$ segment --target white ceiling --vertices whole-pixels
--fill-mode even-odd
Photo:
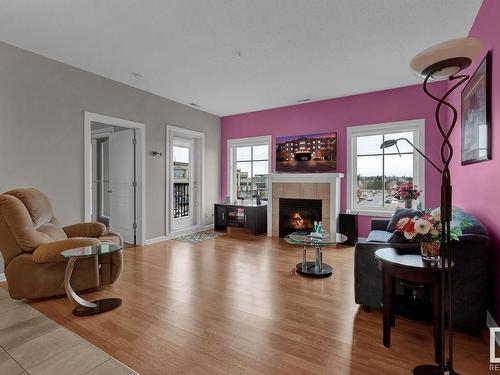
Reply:
[[[467,36],[482,0],[162,0],[30,0],[0,0],[0,40],[74,66],[185,104],[197,103],[202,110],[221,116],[294,104],[301,99],[319,100],[419,83],[419,79],[410,71],[409,61],[419,51],[435,43],[452,38]],[[131,72],[139,72],[143,78],[134,78]]]

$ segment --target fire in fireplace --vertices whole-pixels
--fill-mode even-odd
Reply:
[[[314,226],[314,221],[322,221],[322,205],[321,200],[315,199],[297,199],[279,198],[279,234],[281,238],[292,232],[297,231],[304,231],[313,230]]]

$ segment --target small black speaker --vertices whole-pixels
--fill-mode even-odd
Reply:
[[[349,245],[354,246],[358,240],[358,215],[354,214],[340,213],[339,216],[339,233],[347,236],[349,239],[341,244],[345,245]]]

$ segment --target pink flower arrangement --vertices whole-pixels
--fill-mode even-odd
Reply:
[[[441,228],[440,213],[440,209],[435,209],[435,210],[424,212],[421,217],[412,217],[414,218],[407,217],[400,219],[396,225],[396,231],[401,232],[407,239],[412,240],[425,241],[438,240]]]
[[[421,247],[422,259],[429,261],[436,261],[439,257],[441,238],[441,230],[442,228],[440,207],[433,210],[429,209],[422,211],[422,216],[406,217],[402,218],[397,222],[396,227],[397,232],[403,233],[404,237],[411,241],[420,241]],[[450,239],[457,242],[462,234],[462,228],[471,224],[466,220],[461,220],[459,223],[453,222],[450,228]],[[452,214],[454,218],[455,210],[452,210]]]
[[[394,197],[399,200],[417,200],[420,196],[421,190],[418,190],[418,186],[413,184],[414,183],[408,182],[410,183],[404,183],[394,188]]]

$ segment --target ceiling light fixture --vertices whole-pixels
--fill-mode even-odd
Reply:
[[[302,103],[307,102],[311,100],[310,98],[305,98],[297,100],[297,103]]]
[[[482,41],[476,38],[469,37],[467,38],[460,38],[447,41],[433,46],[416,55],[411,61],[410,66],[416,73],[424,77],[430,76],[433,79],[446,79],[458,73],[469,66],[472,62],[473,57],[477,56],[482,47]]]

